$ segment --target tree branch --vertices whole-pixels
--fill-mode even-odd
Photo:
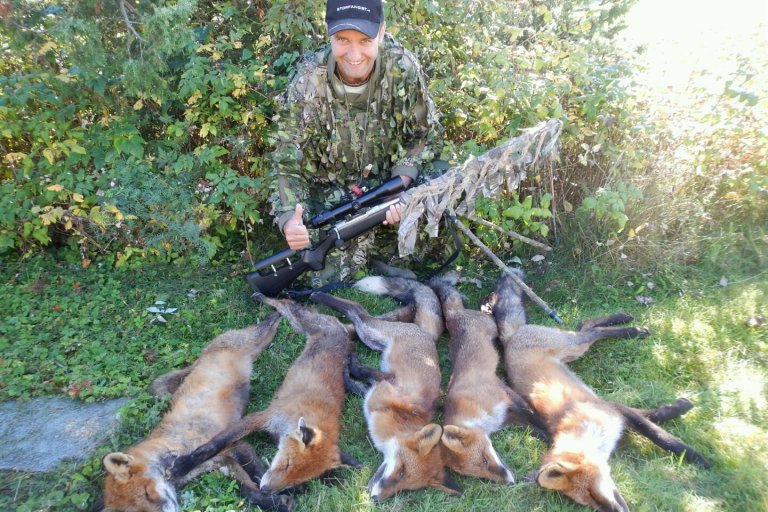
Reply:
[[[513,231],[508,231],[497,225],[475,216],[466,216],[466,218],[471,221],[493,229],[525,243],[548,252],[553,249],[549,246],[519,234]]]
[[[563,322],[557,314],[556,311],[551,308],[529,287],[499,258],[468,228],[456,219],[456,215],[452,209],[447,209],[447,213],[451,221],[500,268],[509,275],[531,300],[543,309],[555,321],[562,324]]]
[[[133,34],[136,39],[143,43],[144,41],[138,32],[134,29],[133,25],[134,23],[130,19],[127,11],[128,7],[130,7],[136,13],[132,6],[129,6],[124,2],[127,0],[118,0],[118,1],[125,25],[129,31]]]

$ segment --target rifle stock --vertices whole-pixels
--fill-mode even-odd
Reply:
[[[334,225],[326,231],[321,241],[314,247],[298,251],[289,249],[282,251],[256,263],[254,270],[246,275],[246,280],[254,291],[262,293],[269,297],[275,297],[294,282],[302,274],[308,270],[318,271],[324,268],[326,256],[330,250],[336,247],[341,248],[344,243],[368,231],[383,222],[389,207],[400,202],[398,196],[366,209],[358,215],[347,220],[343,220]]]

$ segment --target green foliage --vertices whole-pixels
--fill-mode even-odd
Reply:
[[[480,197],[476,204],[477,213],[482,218],[489,221],[507,231],[512,231],[530,238],[541,238],[546,239],[549,233],[549,219],[551,219],[552,196],[548,193],[544,193],[534,201],[534,195],[527,195],[521,202],[516,191],[503,195],[500,201]],[[494,230],[479,227],[475,229],[486,243],[495,247],[502,245],[506,240],[505,236]],[[526,250],[526,246],[514,239],[512,245],[517,253]]]
[[[608,185],[597,190],[594,196],[585,197],[576,211],[577,215],[581,222],[587,222],[590,217],[594,216],[595,224],[604,224],[606,233],[602,236],[614,237],[623,231],[629,219],[626,213],[628,203],[642,200],[642,193],[633,185],[628,186],[620,180],[616,185],[616,191]]]
[[[124,261],[127,252],[169,260],[209,260],[222,246],[222,239],[260,224],[265,189],[261,179],[264,169],[259,155],[264,151],[272,107],[271,94],[285,82],[272,74],[269,63],[273,56],[270,36],[254,27],[249,16],[229,4],[215,6],[190,1],[126,4],[125,21],[107,12],[103,2],[65,2],[55,8],[39,4],[14,7],[10,15],[13,22],[0,27],[0,34],[8,58],[0,84],[0,143],[0,187],[7,200],[0,205],[0,251],[18,250],[24,254],[42,245],[66,244],[79,249],[85,260],[98,253],[115,255],[115,262]],[[121,38],[126,46],[113,45]]]
[[[14,3],[0,29],[2,56],[0,87],[0,191],[9,199],[0,204],[0,251],[27,254],[45,245],[68,245],[87,260],[104,253],[120,264],[136,256],[177,261],[208,261],[237,238],[241,241],[263,220],[266,191],[264,153],[269,150],[275,94],[282,90],[298,54],[325,41],[322,1],[255,3],[176,0],[107,3],[102,0]],[[631,1],[599,3],[583,0],[510,3],[479,0],[468,2],[406,2],[398,0],[386,4],[389,28],[422,58],[449,137],[448,158],[464,158],[471,144],[489,147],[548,116],[566,120],[565,154],[578,144],[601,145],[607,159],[624,134],[623,129],[605,130],[605,120],[621,118],[621,80],[627,71],[609,41]]]

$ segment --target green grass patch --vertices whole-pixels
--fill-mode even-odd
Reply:
[[[603,340],[571,366],[601,396],[637,407],[650,407],[685,396],[697,405],[685,416],[666,425],[669,431],[695,447],[714,464],[710,472],[687,466],[638,435],[628,434],[611,459],[615,480],[632,510],[765,510],[768,505],[768,472],[764,462],[768,456],[768,378],[768,327],[751,326],[749,320],[766,313],[768,284],[762,276],[732,274],[726,287],[721,285],[719,270],[682,266],[649,272],[625,267],[578,269],[557,260],[545,269],[527,269],[532,286],[573,329],[580,320],[621,310],[635,315],[635,324],[647,326],[652,334],[644,340]],[[202,349],[217,333],[263,319],[271,309],[252,303],[243,275],[247,268],[238,262],[203,268],[147,265],[121,272],[94,263],[86,269],[45,255],[22,262],[10,262],[0,272],[0,288],[5,306],[0,313],[0,394],[4,400],[24,400],[43,395],[68,395],[90,401],[126,396],[132,399],[122,410],[121,425],[114,437],[83,463],[64,463],[53,473],[0,472],[0,509],[26,511],[87,510],[100,493],[104,475],[99,460],[110,451],[125,448],[146,436],[165,412],[168,402],[151,397],[146,386],[159,374],[192,363]],[[366,464],[363,470],[340,470],[337,486],[311,481],[307,492],[296,497],[300,510],[464,511],[479,510],[553,511],[582,509],[565,498],[532,485],[502,486],[457,476],[466,493],[460,499],[430,490],[401,494],[381,504],[372,504],[364,488],[380,459],[368,437],[360,399],[348,396],[343,415],[342,448]],[[283,321],[273,344],[257,359],[251,389],[251,411],[266,406],[305,341]],[[186,511],[248,510],[232,480],[220,474],[207,474],[178,490]],[[495,445],[520,480],[535,468],[546,447],[522,429],[510,428],[494,435]],[[473,265],[464,258],[461,275],[481,279],[481,288],[466,282],[461,288],[475,308],[496,283],[498,269]],[[347,290],[338,293],[360,301],[375,314],[394,308],[395,302]],[[276,452],[266,435],[256,434],[249,439],[266,460]],[[178,310],[160,322],[148,310],[158,300]],[[553,325],[552,321],[532,304],[529,308],[531,322]],[[451,373],[444,339],[439,346],[445,383]],[[362,361],[377,365],[380,356],[359,345]],[[651,305],[639,304],[637,296],[651,297]]]

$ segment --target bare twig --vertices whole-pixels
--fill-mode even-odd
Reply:
[[[470,230],[459,221],[452,209],[447,209],[446,212],[455,225],[498,266],[512,278],[515,282],[526,294],[535,303],[543,309],[555,321],[562,324],[563,322],[557,314],[555,310],[549,307],[543,299],[542,299],[529,287],[499,258]]]
[[[129,6],[136,13],[132,6],[127,5],[124,0],[118,0],[121,12],[123,16],[124,22],[127,28],[134,36],[138,40],[143,43],[144,41],[140,34],[134,29],[133,24],[134,24],[130,19],[127,10]]]
[[[513,231],[508,231],[497,225],[472,215],[464,217],[471,221],[493,229],[515,239],[545,251],[552,251],[551,247],[547,245],[519,234]]]

